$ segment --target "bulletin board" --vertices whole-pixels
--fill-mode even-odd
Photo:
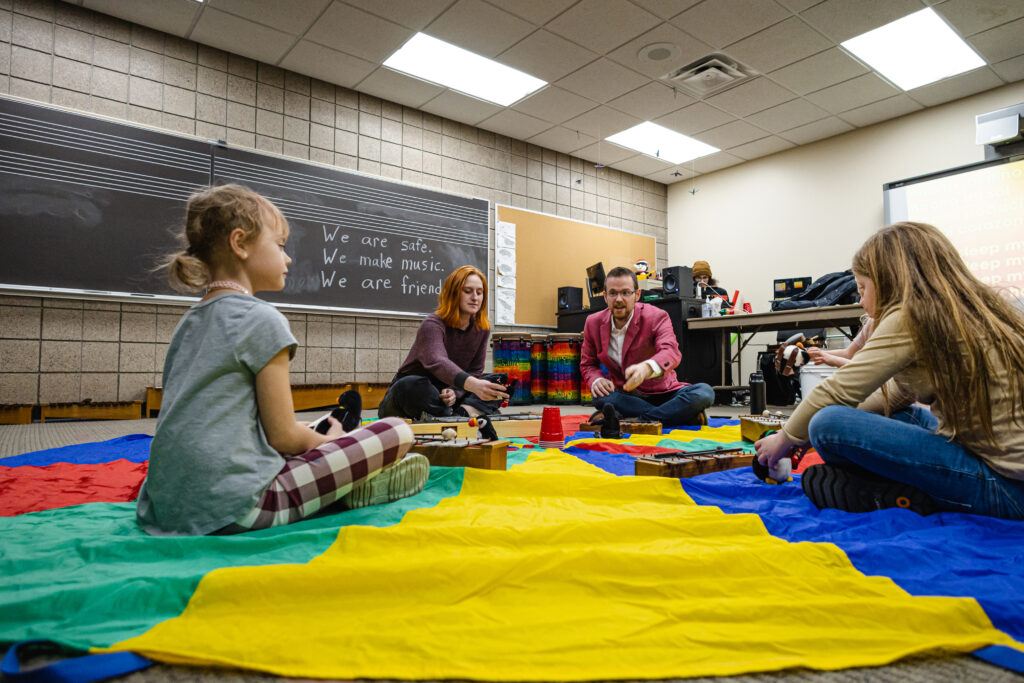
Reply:
[[[503,282],[511,283],[501,272],[499,264],[502,246],[497,240],[499,223],[515,224],[514,257],[515,312],[514,325],[557,327],[557,289],[563,286],[586,287],[586,267],[602,261],[606,272],[617,266],[631,267],[639,259],[645,259],[655,268],[655,237],[558,217],[547,214],[498,205],[496,209],[495,277],[496,295],[500,295]],[[589,292],[583,291],[584,307],[589,303]],[[497,324],[509,324],[498,320]]]

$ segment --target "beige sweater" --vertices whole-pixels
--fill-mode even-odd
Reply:
[[[820,383],[801,403],[783,428],[783,432],[794,442],[808,441],[808,424],[818,410],[830,405],[856,406],[864,410],[884,414],[884,403],[881,388],[886,383],[892,413],[905,409],[915,401],[929,404],[938,421],[938,433],[951,437],[952,431],[944,418],[944,410],[916,353],[901,310],[896,309],[876,324],[873,335],[849,363],[838,369],[834,375]],[[958,442],[981,458],[997,472],[1009,478],[1024,480],[1024,406],[1017,405],[1017,416],[1021,423],[1014,423],[1010,412],[1015,398],[1010,392],[1007,373],[1001,369],[989,378],[989,385],[993,427],[999,446],[994,446],[987,440],[979,419],[973,419],[957,437]],[[992,359],[998,368],[998,359]]]

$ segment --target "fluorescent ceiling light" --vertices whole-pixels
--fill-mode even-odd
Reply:
[[[627,148],[636,150],[644,154],[672,163],[677,164],[718,152],[720,149],[648,121],[606,138],[606,140]]]
[[[932,8],[927,8],[841,43],[844,47],[897,86],[906,91],[983,66],[985,61],[945,23]]]
[[[502,106],[507,106],[546,85],[544,81],[517,70],[422,33],[418,33],[384,62],[384,66]]]

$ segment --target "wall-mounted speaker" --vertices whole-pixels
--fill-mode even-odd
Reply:
[[[559,311],[574,310],[578,310],[582,309],[582,288],[578,287],[572,287],[568,286],[558,288],[557,307]]]
[[[682,296],[692,296],[693,292],[693,287],[692,268],[684,266],[665,267],[662,271],[662,282],[663,296],[667,298],[679,298]]]

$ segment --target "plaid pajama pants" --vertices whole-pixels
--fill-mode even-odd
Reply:
[[[310,516],[341,499],[356,485],[377,475],[382,468],[401,458],[410,448],[414,439],[411,427],[403,420],[396,418],[383,418],[323,444],[317,448],[289,459],[285,465],[251,510],[239,520],[216,533],[229,534],[290,524]]]

